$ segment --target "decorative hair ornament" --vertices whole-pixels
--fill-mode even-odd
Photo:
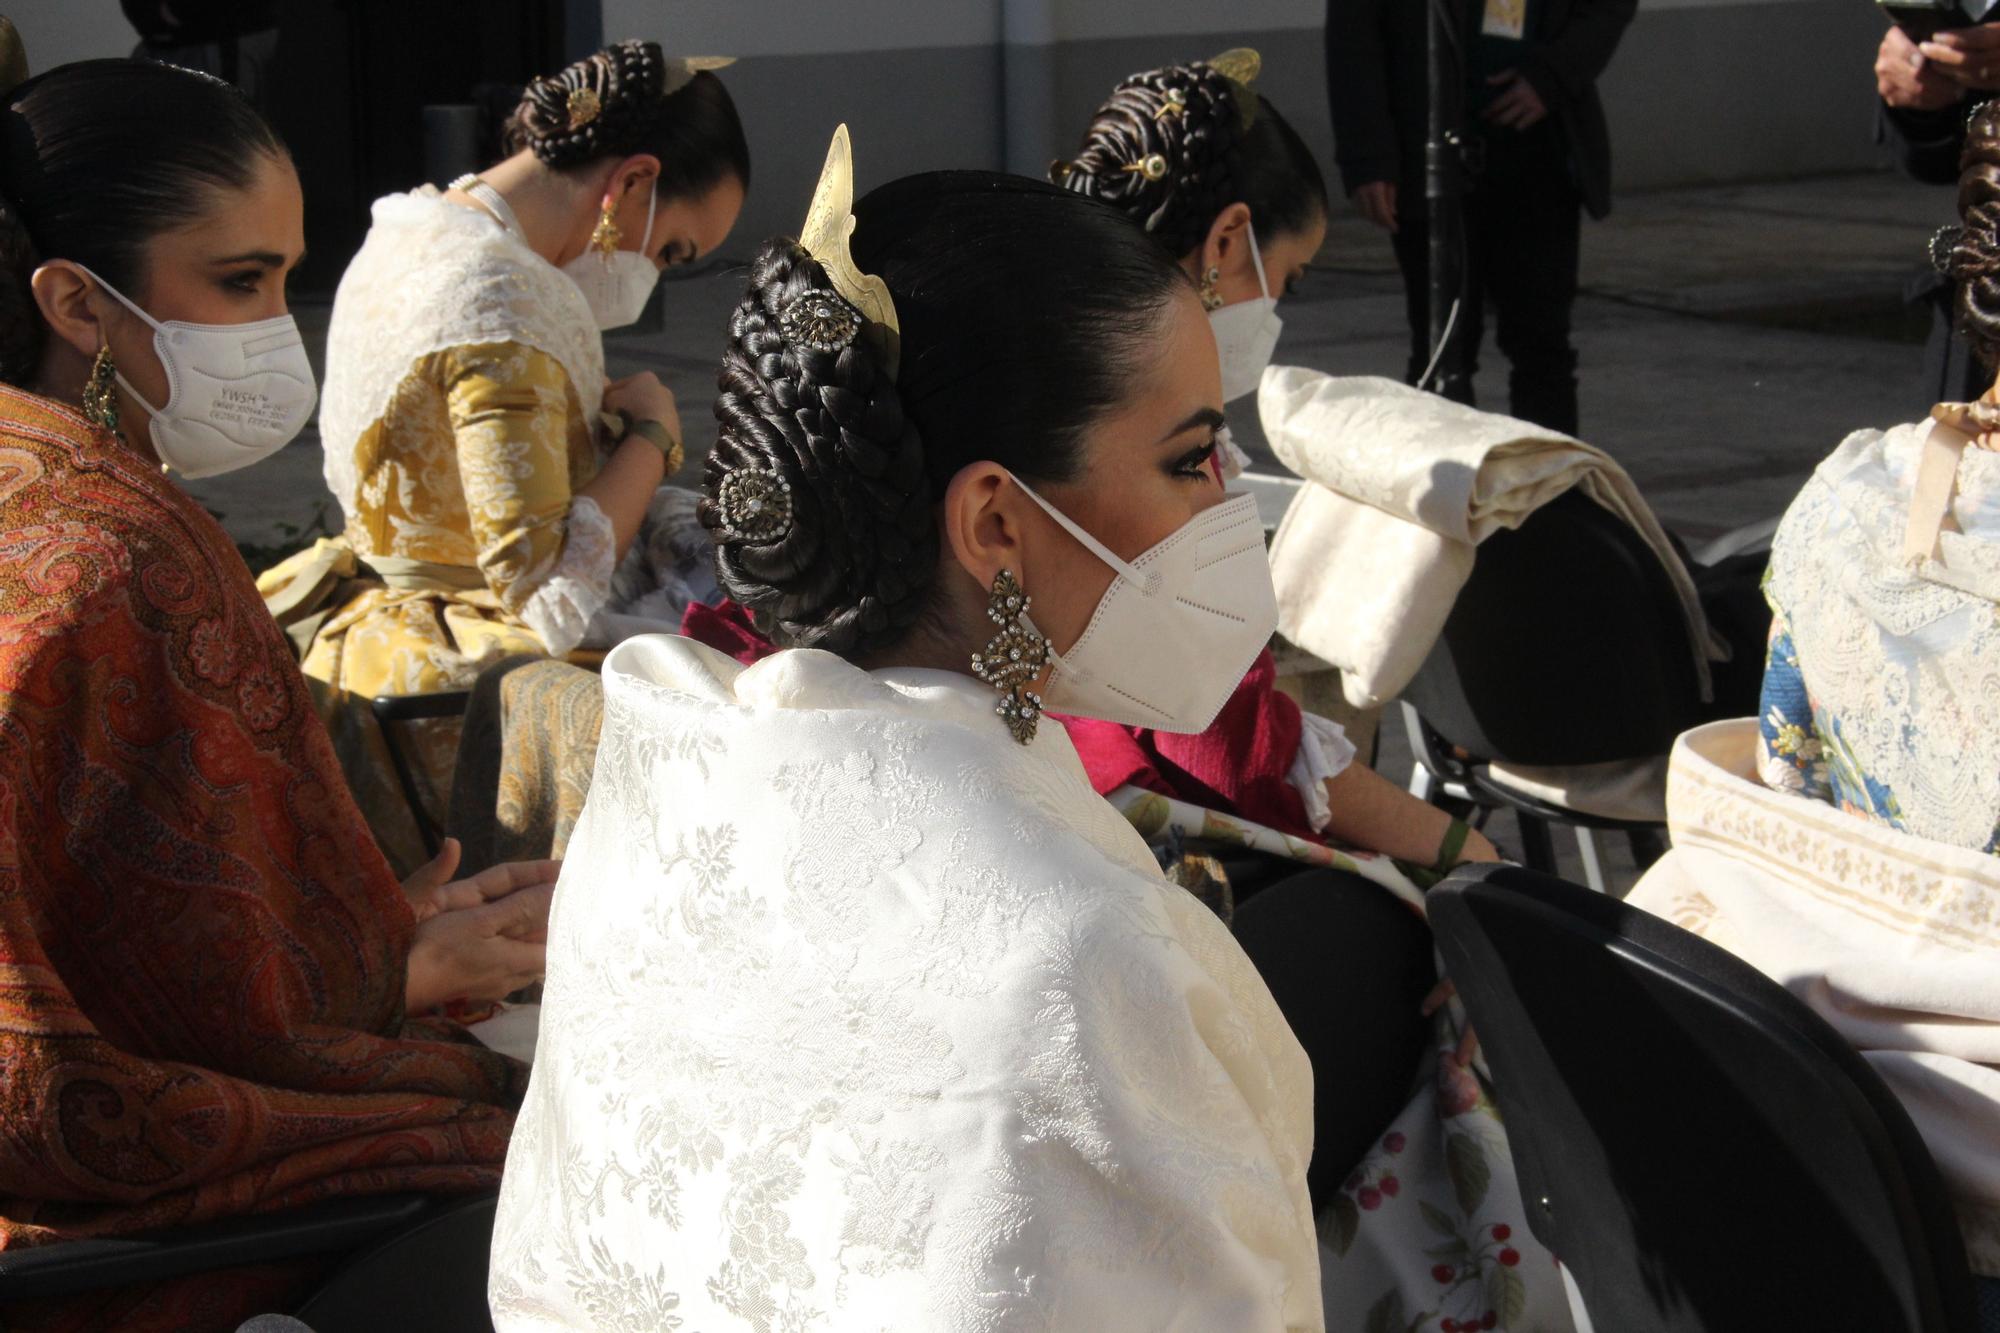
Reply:
[[[1135,162],[1129,163],[1120,168],[1121,172],[1142,174],[1147,181],[1156,182],[1168,176],[1169,168],[1166,158],[1162,154],[1152,153]]]
[[[674,94],[691,83],[698,73],[719,70],[736,63],[737,58],[732,56],[690,56],[665,60],[665,71],[661,94],[663,98]]]
[[[1171,88],[1166,91],[1162,105],[1154,114],[1153,119],[1157,122],[1169,116],[1185,116],[1187,105],[1183,93],[1178,88]]]
[[[1032,601],[1011,572],[1002,568],[991,586],[987,614],[1000,630],[970,662],[973,675],[1000,691],[1002,696],[995,710],[1006,722],[1014,739],[1024,746],[1033,741],[1043,706],[1042,698],[1028,687],[1048,663],[1048,641],[1026,620]]]
[[[1942,276],[1950,276],[1950,256],[1965,234],[1965,227],[1954,224],[1941,227],[1933,234],[1928,243],[1928,257],[1933,268]]]
[[[719,535],[725,539],[767,546],[790,534],[793,522],[793,507],[790,484],[776,470],[741,467],[729,471],[717,485],[715,504],[721,523]]]
[[[843,123],[835,130],[825,164],[799,237],[800,246],[822,266],[836,292],[864,321],[879,326],[886,333],[882,354],[892,380],[896,374],[899,352],[900,325],[888,287],[879,277],[861,273],[852,258],[848,242],[856,222],[852,215],[854,196],[853,165],[848,127]]]
[[[576,131],[596,121],[602,110],[602,99],[594,89],[587,86],[570,88],[566,96],[567,128],[571,131]]]
[[[1247,129],[1254,121],[1259,105],[1258,97],[1252,87],[1261,72],[1261,56],[1255,49],[1244,47],[1228,50],[1202,63],[1219,73],[1231,84],[1239,120],[1243,128]]]
[[[824,353],[836,353],[851,345],[863,327],[863,319],[859,312],[833,292],[807,291],[789,301],[779,316],[780,331],[788,343]]]

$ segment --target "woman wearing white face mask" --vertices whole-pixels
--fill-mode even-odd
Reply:
[[[601,331],[635,321],[665,268],[691,263],[721,244],[742,208],[750,161],[739,120],[711,60],[666,59],[656,44],[628,40],[530,85],[509,127],[512,155],[471,178],[378,200],[370,235],[341,282],[332,317],[321,424],[328,484],[345,511],[345,533],[265,575],[260,586],[301,647],[305,673],[322,682],[327,721],[370,821],[400,864],[415,864],[422,848],[367,700],[466,688],[483,666],[512,653],[559,655],[608,643],[607,613],[643,612],[630,598],[660,582],[666,624],[679,617],[673,549],[672,513],[698,548],[691,493],[660,488],[682,465],[682,429],[672,395],[649,373],[606,386]],[[457,742],[456,720],[408,724],[431,814],[441,816]],[[651,566],[635,581],[620,563],[628,554]]]
[[[1277,296],[1295,288],[1326,233],[1326,192],[1311,152],[1269,102],[1250,87],[1260,67],[1256,53],[1238,50],[1208,61],[1151,70],[1125,79],[1095,115],[1075,161],[1056,163],[1051,175],[1069,188],[1113,204],[1157,239],[1199,284],[1221,360],[1224,396],[1246,411],[1278,337]],[[1063,720],[1098,790],[1123,800],[1139,788],[1273,831],[1266,848],[1329,840],[1386,854],[1411,866],[1439,872],[1461,861],[1496,859],[1491,842],[1353,760],[1356,753],[1336,722],[1304,712],[1276,688],[1273,660],[1263,652],[1212,722],[1192,730],[1101,710]],[[1429,936],[1413,918],[1384,902],[1365,908],[1335,886],[1339,872],[1311,871],[1282,854],[1196,844],[1199,851],[1217,853],[1240,909],[1237,927],[1317,1061],[1321,1038],[1352,1047],[1356,1034],[1324,1016],[1360,1006],[1373,1015],[1370,1038],[1414,1070],[1429,1036],[1418,1005],[1434,980]],[[1325,1204],[1404,1101],[1397,1078],[1367,1086],[1343,1085],[1340,1098],[1320,1101],[1311,1181],[1316,1203]],[[1320,908],[1340,901],[1380,919],[1329,916],[1304,933],[1293,916],[1274,917],[1256,899],[1285,884]],[[1153,820],[1148,831],[1167,856],[1200,836],[1200,828]]]
[[[1315,1237],[1304,1187],[1312,1078],[1297,1043],[1227,928],[1160,871],[1133,829],[1093,793],[1062,728],[1038,721],[1039,704],[1124,711],[1128,695],[1199,725],[1262,644],[1274,613],[1255,520],[1217,482],[1212,463],[1222,400],[1212,342],[1194,286],[1114,213],[1043,184],[979,171],[911,177],[877,189],[850,211],[844,130],[802,240],[766,244],[731,323],[704,507],[723,585],[785,648],[748,669],[685,637],[637,637],[607,657],[605,741],[567,865],[528,1120],[509,1163],[492,1250],[491,1304],[500,1330],[655,1325],[666,1311],[704,1329],[798,1326],[1319,1329]],[[1247,589],[1225,608],[1201,609],[1216,567]],[[1093,543],[1145,580],[1135,597]]]
[[[208,76],[144,61],[105,60],[62,66],[0,95],[0,1008],[0,1249],[141,1231],[306,1204],[346,1193],[485,1190],[495,1184],[527,1070],[435,1011],[449,1000],[493,1001],[539,976],[553,865],[516,866],[446,885],[452,855],[400,885],[356,810],[298,667],[225,532],[175,481],[250,465],[285,443],[311,410],[314,386],[285,303],[285,278],[304,250],[299,181],[284,147],[239,92]],[[288,1308],[314,1275],[283,1267],[5,1308],[9,1328],[230,1329],[256,1309]]]

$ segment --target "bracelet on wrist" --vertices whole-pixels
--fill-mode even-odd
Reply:
[[[621,440],[635,436],[644,440],[660,452],[664,461],[666,474],[670,477],[680,470],[684,461],[684,447],[664,423],[652,418],[634,418],[621,410],[617,416],[623,428],[620,435]]]
[[[1461,819],[1452,819],[1440,843],[1436,860],[1430,868],[1441,876],[1458,865],[1471,832],[1470,824]]]

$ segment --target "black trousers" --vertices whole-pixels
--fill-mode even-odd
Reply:
[[[1232,858],[1225,862],[1238,897],[1232,926],[1237,939],[1259,971],[1310,1060],[1314,1076],[1315,1146],[1307,1181],[1316,1215],[1340,1189],[1343,1181],[1407,1104],[1431,1026],[1418,1010],[1437,980],[1429,928],[1409,909],[1360,876],[1329,869],[1304,870],[1275,858]],[[1257,876],[1276,881],[1260,888]]]
[[[1466,286],[1454,336],[1463,375],[1440,387],[1447,396],[1470,405],[1487,307],[1493,312],[1498,347],[1510,363],[1510,414],[1571,436],[1577,433],[1576,354],[1571,342],[1571,315],[1577,291],[1582,199],[1572,179],[1567,147],[1559,126],[1547,119],[1526,131],[1483,130],[1485,166],[1469,183],[1466,205]],[[1416,383],[1430,362],[1428,225],[1421,179],[1400,184],[1394,250],[1404,279],[1411,343],[1407,382]]]

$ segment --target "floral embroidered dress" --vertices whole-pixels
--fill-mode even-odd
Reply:
[[[341,1194],[489,1188],[496,1182],[526,1071],[444,1019],[410,1020],[402,1008],[414,917],[353,803],[290,651],[225,533],[167,478],[64,406],[0,388],[0,1132],[0,1248],[123,1233],[294,1206]],[[33,1310],[0,1307],[7,1328],[230,1329],[255,1308],[280,1308],[311,1270],[254,1271]]]
[[[1758,775],[1773,788],[1801,793],[1921,837],[1979,851],[2000,850],[2000,550],[2000,454],[1969,447],[1957,461],[1948,523],[1924,556],[1904,554],[1916,477],[1933,425],[1926,422],[1854,434],[1821,464],[1788,511],[1775,537],[1766,588],[1774,617],[1761,706]]]
[[[345,533],[268,572],[260,582],[274,613],[291,628],[355,792],[394,862],[408,869],[423,853],[367,700],[468,688],[482,667],[513,653],[569,655],[608,600],[616,561],[612,525],[595,503],[578,493],[598,472],[597,417],[604,381],[602,340],[579,289],[490,215],[449,202],[432,186],[377,201],[370,234],[343,277],[333,310],[321,420],[327,482],[346,514]],[[442,813],[457,742],[456,722],[412,725],[428,805]]]

